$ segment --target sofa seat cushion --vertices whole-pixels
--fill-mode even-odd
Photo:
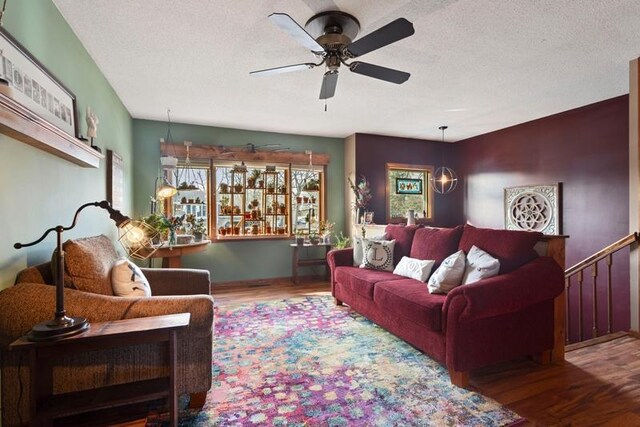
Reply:
[[[442,261],[457,251],[459,243],[464,227],[460,225],[454,228],[441,228],[427,227],[418,229],[415,233],[410,253],[410,257],[425,260],[435,260],[434,270],[438,268]]]
[[[500,261],[500,274],[508,273],[538,257],[534,249],[535,244],[543,237],[543,233],[536,232],[479,228],[466,224],[458,247],[468,253],[474,245],[483,250]]]
[[[384,281],[376,284],[373,298],[376,305],[386,312],[395,314],[437,332],[442,331],[442,308],[447,295],[429,294],[426,283],[411,279],[400,279],[402,280]]]
[[[403,224],[400,225],[390,224],[385,227],[385,233],[387,237],[387,240],[395,240],[394,255],[394,266],[399,263],[403,256],[410,256],[411,248],[414,235],[419,227],[416,225],[410,225],[406,226]]]
[[[363,297],[373,300],[374,290],[375,284],[381,281],[391,281],[403,279],[402,276],[395,275],[390,272],[386,271],[373,270],[348,266],[342,266],[335,269],[335,281],[342,285],[351,292]]]

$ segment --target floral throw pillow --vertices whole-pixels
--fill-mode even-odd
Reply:
[[[387,241],[381,240],[383,241],[363,239],[362,243],[363,247],[363,261],[359,268],[364,268],[376,270],[393,271],[394,269],[393,259],[394,253],[395,240]]]

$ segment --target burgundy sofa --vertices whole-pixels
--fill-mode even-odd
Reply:
[[[462,387],[468,386],[470,370],[524,356],[531,355],[543,363],[564,358],[564,240],[560,239],[563,247],[535,244],[546,239],[541,233],[477,228],[469,225],[452,228],[440,228],[388,225],[385,230],[389,240],[395,239],[394,259],[396,264],[405,255],[413,258],[436,260],[433,272],[445,258],[461,248],[467,253],[474,244],[499,260],[501,265],[499,275],[470,284],[457,287],[446,295],[429,294],[426,283],[387,272],[366,269],[353,266],[353,248],[333,250],[327,255],[330,268],[332,293],[338,305],[347,304],[354,310],[421,350],[448,368],[452,383]],[[545,254],[553,253],[554,257],[538,255],[534,247]]]

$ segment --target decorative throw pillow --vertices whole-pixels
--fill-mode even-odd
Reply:
[[[473,245],[467,256],[467,262],[462,282],[462,284],[468,284],[497,275],[500,269],[500,262],[486,252]]]
[[[354,236],[353,241],[353,265],[358,267],[362,265],[363,259],[363,243],[362,243],[364,239],[360,236]],[[384,234],[368,238],[368,240],[377,240],[381,241],[383,240],[387,240],[387,235],[385,232]]]
[[[428,284],[428,289],[431,294],[446,294],[453,289],[460,285],[465,271],[465,266],[466,264],[464,251],[461,250],[447,257],[429,279]]]
[[[435,262],[434,260],[422,260],[403,256],[401,260],[395,268],[393,272],[394,274],[418,280],[424,282],[428,279]]]
[[[365,268],[377,270],[393,271],[394,267],[393,260],[395,240],[387,241],[383,241],[363,239],[362,243],[363,247],[363,261],[359,268]]]
[[[151,290],[148,281],[138,266],[126,259],[122,258],[117,260],[112,269],[112,283],[115,296],[131,297],[151,297]]]
[[[110,273],[115,262],[119,257],[110,239],[104,235],[68,240],[63,245],[65,260],[65,285],[82,291],[106,295],[113,295],[112,284]]]

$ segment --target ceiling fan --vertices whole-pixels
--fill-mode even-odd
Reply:
[[[254,75],[269,75],[314,68],[326,64],[327,70],[324,74],[319,99],[327,99],[333,97],[336,89],[339,68],[341,64],[345,65],[350,71],[367,76],[398,84],[404,83],[410,77],[409,73],[385,67],[359,61],[347,62],[347,61],[388,45],[414,34],[413,24],[405,18],[399,18],[357,40],[353,41],[361,27],[358,20],[350,14],[338,11],[327,11],[315,15],[309,19],[303,28],[286,13],[274,13],[269,15],[269,19],[303,46],[307,48],[321,60],[317,63],[303,63],[254,71],[249,74]]]

